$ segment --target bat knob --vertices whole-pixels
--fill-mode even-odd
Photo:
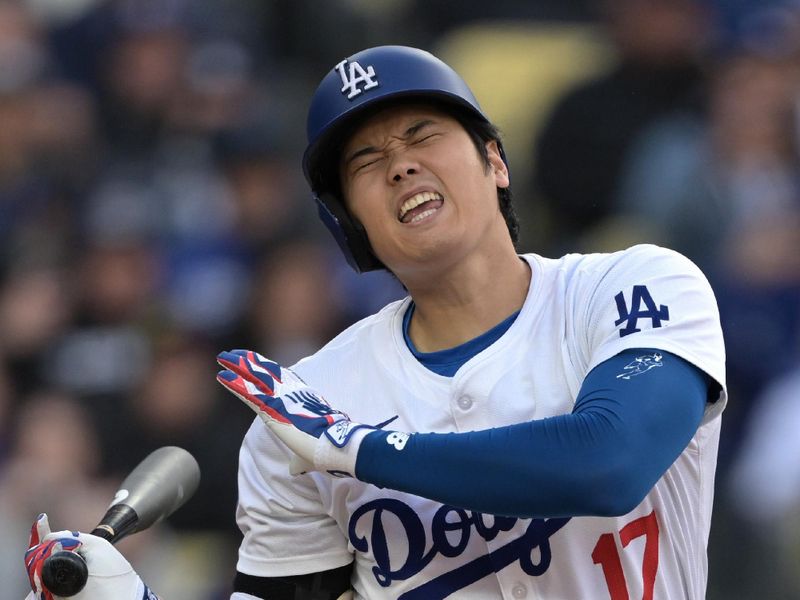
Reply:
[[[84,559],[76,553],[68,551],[61,551],[54,554],[46,559],[42,569],[42,583],[53,595],[63,597],[75,596],[85,587],[88,577],[88,568]]]

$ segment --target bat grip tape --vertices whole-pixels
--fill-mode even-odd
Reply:
[[[139,521],[139,517],[135,510],[126,504],[115,504],[110,507],[105,514],[100,523],[91,533],[112,542],[118,541],[123,537],[134,532],[136,526]]]

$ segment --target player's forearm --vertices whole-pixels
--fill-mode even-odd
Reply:
[[[400,452],[386,441],[388,432],[373,432],[362,442],[356,467],[357,478],[374,484],[411,493],[456,506],[491,514],[530,517],[624,514],[636,506],[690,441],[702,417],[707,395],[704,374],[679,358],[665,353],[664,366],[636,379],[624,380],[615,377],[632,358],[624,354],[601,365],[588,376],[573,413],[492,430],[454,434],[412,434]]]
[[[627,505],[644,494],[657,477],[634,476],[633,453],[617,442],[617,450],[612,448],[614,434],[606,429],[607,424],[580,416],[563,416],[541,421],[484,431],[458,434],[416,434],[411,437],[403,453],[386,452],[381,436],[372,433],[363,444],[356,470],[357,478],[380,486],[411,493],[447,504],[491,514],[528,518],[588,515],[605,515],[628,512]],[[362,461],[362,453],[372,458],[370,462]]]

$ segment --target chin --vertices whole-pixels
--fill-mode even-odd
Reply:
[[[384,264],[393,264],[397,267],[390,270],[399,276],[403,273],[415,274],[428,273],[438,273],[449,269],[461,259],[463,253],[459,252],[457,245],[451,244],[440,243],[423,248],[418,247],[412,256],[406,255]]]

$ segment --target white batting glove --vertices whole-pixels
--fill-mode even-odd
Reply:
[[[218,372],[217,381],[252,408],[266,424],[297,456],[290,464],[290,473],[295,474],[316,470],[339,476],[354,476],[358,449],[363,438],[377,428],[352,422],[346,414],[331,407],[319,392],[310,387],[292,371],[252,351],[236,350],[220,353],[216,359],[225,370]]]
[[[45,560],[54,553],[64,550],[76,552],[85,560],[89,574],[86,585],[78,594],[69,597],[69,600],[158,600],[157,596],[149,590],[122,554],[110,543],[105,539],[86,533],[63,531],[51,533],[47,515],[42,513],[33,524],[28,550],[25,556],[26,567],[33,592],[27,598],[31,600],[62,600],[62,597],[54,595],[42,585],[41,574]]]

